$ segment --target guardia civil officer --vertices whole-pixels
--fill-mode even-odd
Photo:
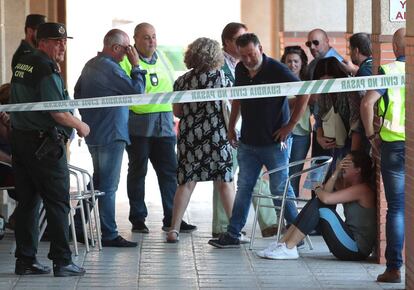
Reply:
[[[21,56],[26,54],[33,53],[37,45],[36,36],[38,27],[42,24],[46,22],[46,16],[39,14],[30,14],[26,16],[25,26],[24,28],[25,34],[25,38],[21,40],[21,42],[19,46],[15,52],[13,56],[11,65],[12,69],[17,63]]]
[[[89,134],[89,126],[73,116],[69,110],[55,110],[53,111],[37,111],[11,112],[13,166],[16,185],[16,191],[19,201],[16,216],[16,259],[15,274],[20,275],[50,273],[50,267],[40,264],[36,258],[38,242],[38,211],[41,198],[45,207],[51,244],[48,256],[53,262],[54,277],[85,275],[85,270],[72,263],[70,248],[68,242],[68,214],[70,209],[69,200],[69,174],[67,165],[65,144],[74,127],[81,138]],[[67,33],[64,25],[59,23],[44,23],[39,26],[37,33],[38,50],[33,53],[22,56],[14,68],[11,86],[11,103],[19,103],[67,100],[68,96],[60,74],[59,63],[63,61],[66,48]]]

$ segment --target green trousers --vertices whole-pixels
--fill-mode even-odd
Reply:
[[[220,196],[218,189],[214,185],[213,194],[213,214],[212,233],[216,234],[228,231],[227,230],[227,226],[229,223],[229,218],[228,218],[221,201]],[[261,230],[268,228],[277,223],[277,218],[275,209],[266,207],[259,207],[258,218],[259,226]],[[253,192],[254,194],[259,193],[260,187],[261,182],[262,184],[262,194],[271,195],[268,180],[259,180],[256,184]],[[237,158],[237,150],[233,149],[232,151],[233,157],[233,173],[235,173],[238,167]],[[273,206],[272,199],[261,199],[261,205],[266,205]],[[254,209],[255,208],[257,200],[255,197],[253,200]]]

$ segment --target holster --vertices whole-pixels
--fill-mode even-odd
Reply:
[[[38,148],[35,153],[36,158],[39,160],[43,159],[46,155],[54,159],[59,159],[63,154],[64,135],[58,132],[57,128],[55,127],[54,127],[49,130],[43,133],[44,138],[42,142]]]

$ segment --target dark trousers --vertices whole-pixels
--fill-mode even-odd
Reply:
[[[68,222],[68,216],[70,208],[69,201],[69,175],[66,157],[66,149],[63,142],[59,145],[61,148],[59,156],[49,154],[38,160],[35,156],[36,151],[43,140],[35,133],[31,131],[29,133],[25,131],[13,130],[12,136],[13,169],[15,177],[15,184],[17,198],[19,201],[16,211],[16,225],[15,229],[16,243],[16,249],[15,256],[20,259],[31,261],[36,258],[38,243],[39,227],[38,223],[39,217],[39,206],[42,198],[48,224],[48,231],[51,243],[48,258],[59,264],[66,264],[71,262],[71,251],[68,242],[69,227]]]
[[[130,136],[131,144],[126,147],[129,162],[128,164],[127,189],[130,206],[129,220],[133,224],[139,221],[144,221],[148,213],[145,201],[145,179],[147,172],[148,160],[150,160],[157,175],[162,201],[164,216],[163,222],[164,226],[170,226],[171,222],[173,202],[177,186],[177,157],[175,152],[176,136],[168,137],[146,137]]]
[[[351,231],[335,210],[335,205],[331,206],[323,203],[317,198],[312,198],[305,206],[298,215],[294,223],[294,224],[300,231],[306,235],[318,227],[329,249],[334,256],[341,260],[349,260],[354,261],[366,259],[367,255],[362,254],[357,247],[356,242]]]

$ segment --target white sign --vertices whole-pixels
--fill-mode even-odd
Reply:
[[[406,20],[406,0],[390,0],[390,21],[395,22],[405,22]]]

